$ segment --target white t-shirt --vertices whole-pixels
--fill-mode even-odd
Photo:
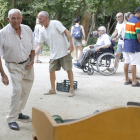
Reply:
[[[118,34],[122,35],[122,30],[124,25],[123,22],[121,23],[118,22],[116,26],[116,30],[118,31]],[[118,44],[124,44],[124,41],[119,39],[118,42]]]
[[[101,35],[98,39],[96,43],[96,45],[100,45],[99,46],[111,44],[111,40],[110,36],[105,33]]]
[[[38,42],[40,43],[44,43],[44,40],[50,48],[51,56],[50,54],[50,59],[58,59],[63,57],[67,55],[68,47],[69,47],[69,43],[66,36],[65,37],[65,33],[63,33],[66,29],[62,24],[60,21],[54,20],[50,20],[49,26],[46,28],[43,26],[40,31],[39,38]]]

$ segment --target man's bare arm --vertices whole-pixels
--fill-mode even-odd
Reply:
[[[103,45],[99,47],[96,48],[96,51],[98,51],[102,48],[108,48],[112,45],[110,44],[106,44],[108,45]]]
[[[115,30],[112,35],[111,38],[112,39],[116,37],[118,33],[118,32],[119,31]]]
[[[27,66],[26,64],[26,69],[31,69],[33,67],[35,54],[35,50],[31,50],[30,58],[30,62],[29,62]]]
[[[81,25],[82,33],[85,41],[85,32],[83,26]]]
[[[70,50],[70,54],[72,52],[74,48],[73,45],[72,41],[72,37],[69,31],[66,29],[64,32],[66,35],[70,44],[69,48],[67,49]]]
[[[42,48],[43,44],[44,43],[39,43],[36,49],[35,50],[35,55],[37,55]]]
[[[1,56],[0,59],[0,71],[2,78],[2,83],[3,81],[4,85],[8,85],[9,83],[9,82],[8,78],[3,69],[2,65]]]

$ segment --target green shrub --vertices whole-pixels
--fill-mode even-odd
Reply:
[[[45,43],[43,45],[43,51],[47,51],[45,52],[50,51],[50,47]]]

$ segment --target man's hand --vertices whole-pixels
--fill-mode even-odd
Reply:
[[[116,38],[113,38],[112,41],[115,42],[117,41]]]
[[[3,84],[7,86],[9,83],[9,81],[7,75],[3,74],[5,75],[2,75],[2,82],[5,83]]]
[[[89,45],[89,48],[94,48],[96,46],[92,45]]]
[[[68,53],[72,53],[72,52],[74,49],[73,44],[70,44],[69,48],[67,49],[71,52]]]
[[[32,61],[30,61],[26,66],[25,68],[27,69],[31,69],[33,66],[34,62]]]
[[[98,47],[97,46],[96,51],[98,51],[102,48]]]

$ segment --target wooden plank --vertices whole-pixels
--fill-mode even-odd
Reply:
[[[58,140],[104,140],[140,140],[140,108],[138,107],[130,107],[128,108],[124,107],[122,108],[118,108],[109,110],[105,112],[97,113],[97,114],[72,123],[62,124],[58,126],[59,128],[57,131],[57,139],[54,140]]]
[[[49,113],[37,108],[33,108],[32,111],[32,126],[36,136],[37,136],[38,140],[53,140],[54,135],[53,137],[53,135],[54,127],[58,125],[56,123]]]

